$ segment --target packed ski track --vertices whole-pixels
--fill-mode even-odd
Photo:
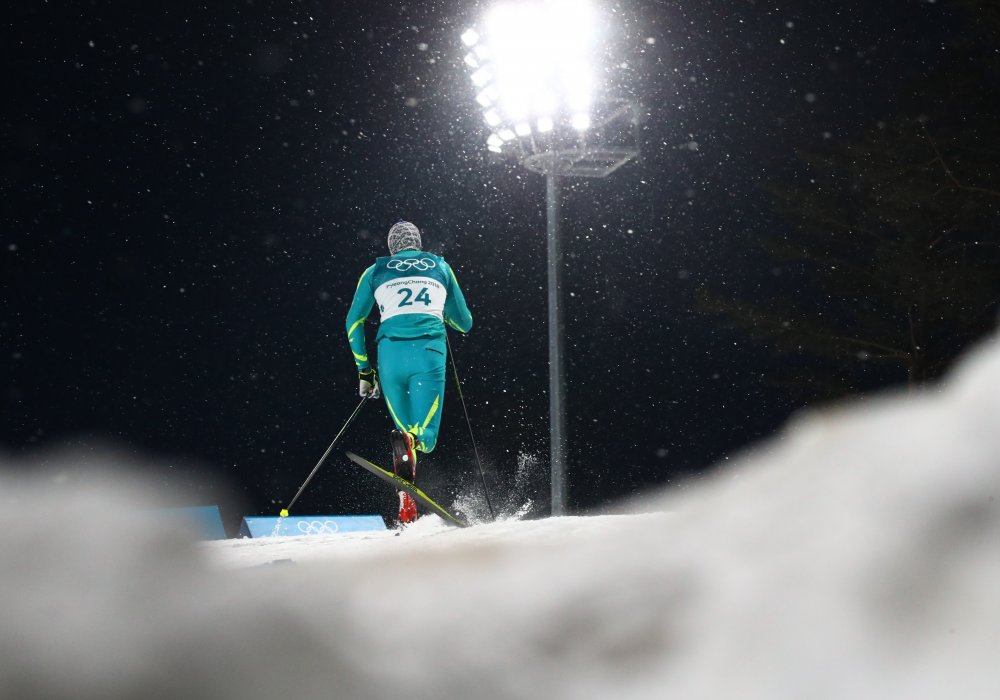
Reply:
[[[464,529],[451,526],[435,515],[424,515],[414,523],[403,527],[381,531],[293,537],[274,537],[255,539],[236,539],[208,542],[202,545],[213,562],[225,568],[236,568],[289,563],[306,563],[417,554],[438,551],[469,552],[482,548],[531,546],[560,547],[572,546],[575,538],[601,532],[608,534],[635,526],[663,527],[666,514],[655,513],[638,515],[574,516],[523,521],[506,519],[491,523],[481,522]]]

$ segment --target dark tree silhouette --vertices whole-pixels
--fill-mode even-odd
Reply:
[[[740,300],[703,287],[701,305],[779,352],[797,354],[806,361],[790,364],[792,381],[810,386],[814,397],[826,397],[867,388],[858,370],[874,362],[887,363],[913,387],[939,374],[969,342],[995,327],[1000,296],[1000,112],[997,95],[1000,62],[996,50],[1000,11],[985,3],[968,0],[964,3],[974,21],[966,46],[956,48],[949,65],[921,79],[904,95],[898,116],[858,137],[829,143],[820,149],[800,153],[808,182],[769,185],[778,207],[793,224],[785,234],[760,240],[764,255],[793,267],[801,286],[776,291],[773,299]]]

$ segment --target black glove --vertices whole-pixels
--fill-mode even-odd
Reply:
[[[380,391],[376,372],[371,368],[367,368],[363,370],[359,370],[359,395],[363,397],[368,397],[374,399],[380,398]]]

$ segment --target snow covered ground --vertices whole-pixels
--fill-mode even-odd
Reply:
[[[139,481],[127,489],[76,476],[71,461],[44,478],[15,476],[19,469],[5,469],[0,552],[0,689],[5,697],[90,698],[473,698],[479,700],[534,698],[996,698],[1000,692],[1000,511],[1000,343],[982,345],[944,384],[914,397],[895,396],[803,414],[772,440],[686,488],[647,496],[630,514],[495,523],[458,531],[428,518],[405,532],[199,543],[134,511],[157,486]]]
[[[639,522],[662,523],[667,516],[661,512],[645,515],[547,518],[543,520],[527,521],[511,520],[482,524],[466,529],[452,528],[436,515],[424,516],[401,531],[364,532],[313,536],[229,540],[204,543],[213,560],[227,569],[277,563],[299,563],[341,560],[351,561],[365,558],[421,555],[432,556],[443,549],[456,556],[459,552],[499,547],[543,547],[559,549],[572,546],[579,537],[598,532],[608,534],[631,532]]]

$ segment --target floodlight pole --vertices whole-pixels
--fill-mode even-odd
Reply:
[[[546,175],[547,254],[548,258],[548,310],[551,488],[551,515],[556,516],[565,515],[567,508],[568,490],[566,450],[567,444],[565,397],[566,390],[563,358],[564,324],[562,305],[562,261],[560,233],[560,185],[566,177],[605,178],[638,155],[638,104],[616,99],[595,123],[589,144],[583,136],[576,135],[570,144],[551,143],[541,149],[531,140],[529,152],[521,160],[527,169]],[[601,137],[597,130],[617,123],[624,123],[631,140],[618,143]]]
[[[551,478],[551,515],[556,516],[564,515],[566,507],[565,414],[563,407],[565,388],[565,376],[563,364],[563,318],[561,300],[561,246],[559,238],[560,210],[559,190],[561,177],[555,172],[550,171],[546,175],[547,248],[548,268],[548,309],[549,371]]]

